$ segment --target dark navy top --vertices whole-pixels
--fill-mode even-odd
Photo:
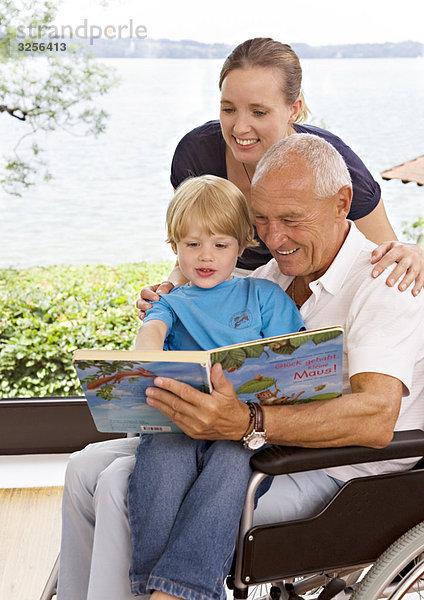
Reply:
[[[194,129],[183,137],[177,146],[172,162],[171,171],[171,183],[175,188],[188,177],[210,174],[227,179],[227,174],[225,156],[226,146],[218,119],[206,123]],[[353,192],[352,203],[348,218],[352,220],[356,220],[369,214],[377,205],[380,199],[381,193],[380,187],[359,157],[340,138],[328,131],[311,125],[301,124],[292,124],[297,133],[310,133],[323,138],[335,147],[344,158],[352,180]],[[269,261],[272,257],[263,242],[257,238],[261,245],[254,248],[247,248],[238,261],[237,266],[244,269],[253,270]]]

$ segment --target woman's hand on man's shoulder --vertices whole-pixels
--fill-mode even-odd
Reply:
[[[404,291],[413,284],[411,291],[414,296],[417,296],[423,288],[424,284],[424,249],[413,243],[394,241],[383,243],[373,250],[371,263],[376,265],[372,272],[372,277],[377,277],[387,268],[397,262],[396,266],[391,272],[386,281],[388,286],[394,286],[399,280],[398,289]]]
[[[153,307],[151,303],[160,300],[160,294],[167,294],[175,287],[173,283],[169,281],[164,281],[164,282],[143,288],[140,292],[140,297],[137,299],[136,304],[137,309],[139,310],[138,315],[142,321],[146,315],[146,312]]]

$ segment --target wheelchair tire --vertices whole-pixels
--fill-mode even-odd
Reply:
[[[382,598],[392,600],[424,600],[424,521],[411,529],[392,544],[380,557],[367,573],[351,597],[351,600],[378,600]]]

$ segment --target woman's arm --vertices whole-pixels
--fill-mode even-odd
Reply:
[[[175,287],[185,285],[188,281],[186,277],[182,273],[177,260],[173,269],[170,273],[168,278],[168,282],[172,283],[174,288]]]
[[[379,202],[372,212],[362,218],[355,220],[355,224],[362,233],[370,240],[377,244],[381,244],[390,240],[397,240],[397,237],[388,219],[382,198],[380,198]]]
[[[424,251],[415,244],[396,241],[397,237],[387,217],[382,198],[371,213],[355,221],[356,226],[367,238],[380,245],[373,251],[371,263],[376,265],[372,272],[372,277],[378,277],[387,268],[397,262],[396,268],[390,274],[386,281],[388,286],[393,286],[401,279],[398,287],[400,291],[404,291],[415,281],[411,291],[414,296],[419,294],[424,285]]]

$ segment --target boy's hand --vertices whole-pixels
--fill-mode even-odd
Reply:
[[[167,294],[175,287],[173,283],[169,281],[167,281],[157,284],[143,288],[140,293],[140,298],[136,302],[136,306],[139,310],[138,316],[142,321],[146,315],[147,310],[153,307],[152,306],[151,302],[158,301],[160,298],[159,294]]]
[[[220,364],[215,364],[211,370],[211,379],[213,390],[211,394],[205,394],[186,384],[172,379],[160,377],[154,380],[155,387],[151,387],[146,390],[148,404],[158,409],[169,418],[189,436],[196,439],[215,440],[219,439],[240,440],[244,434],[249,421],[249,407],[239,399],[235,392],[234,387],[226,378]]]

